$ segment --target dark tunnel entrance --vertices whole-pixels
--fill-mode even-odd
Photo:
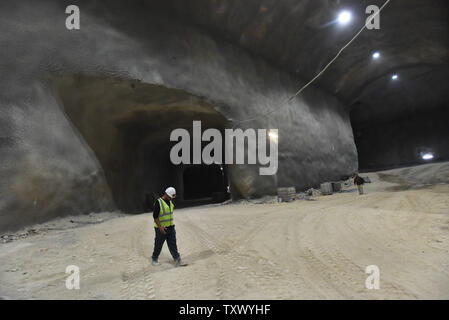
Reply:
[[[350,116],[359,162],[359,169],[366,171],[372,171],[424,164],[437,161],[446,161],[449,157],[449,140],[441,138],[449,136],[449,110],[446,103],[441,102],[449,100],[448,79],[448,66],[417,64],[402,67],[400,80],[395,81],[381,77],[374,79],[369,83],[357,94],[357,98],[350,107]],[[432,155],[431,159],[426,158],[425,155]]]
[[[178,207],[205,203],[219,202],[228,199],[226,169],[216,165],[204,166],[173,165],[170,158],[170,150],[178,141],[170,141],[170,135],[173,130],[181,128],[190,132],[191,138],[193,121],[201,121],[202,130],[213,128],[223,131],[227,122],[225,118],[213,108],[211,104],[198,97],[181,90],[146,84],[140,82],[108,78],[104,79],[79,76],[56,78],[54,82],[57,89],[67,116],[97,158],[105,176],[116,206],[122,211],[128,213],[140,213],[152,210],[153,199],[162,195],[166,187],[171,186],[176,187],[178,195],[175,202]]]
[[[215,202],[221,202],[226,200],[227,182],[227,178],[222,165],[194,165],[186,168],[183,173],[184,191],[184,200],[189,201],[194,201],[207,200],[211,199]]]
[[[358,121],[356,112],[351,112],[351,122],[355,143],[357,148],[359,164],[359,169],[363,171],[374,171],[391,169],[401,167],[417,165],[438,161],[447,161],[449,158],[449,140],[440,138],[443,136],[449,136],[449,111],[445,108],[435,108],[428,111],[422,111],[402,117],[390,119],[380,119],[376,121]],[[425,154],[432,154],[431,160],[425,158]]]

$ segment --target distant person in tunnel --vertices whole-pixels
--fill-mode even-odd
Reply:
[[[172,200],[176,197],[176,191],[174,187],[170,187],[165,190],[164,195],[156,200],[153,213],[155,233],[155,237],[154,250],[152,256],[152,266],[159,266],[158,258],[164,243],[166,240],[170,252],[175,262],[175,267],[187,265],[181,258],[177,248],[176,238],[176,234],[173,215],[174,207]]]
[[[365,182],[363,178],[358,175],[358,172],[356,172],[354,178],[354,185],[356,185],[358,189],[359,195],[363,195],[364,193],[364,191],[363,186]]]

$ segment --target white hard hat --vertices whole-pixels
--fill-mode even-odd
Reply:
[[[170,198],[175,198],[176,196],[176,192],[175,188],[171,187],[170,187],[166,189],[165,192]]]

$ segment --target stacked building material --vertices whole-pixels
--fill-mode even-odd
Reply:
[[[284,188],[278,188],[277,190],[278,198],[278,202],[290,202],[295,200],[296,198],[296,188],[294,187],[288,187]]]
[[[332,182],[332,186],[333,192],[341,192],[342,188],[342,183],[340,182]]]
[[[328,182],[324,183],[323,182],[320,186],[321,194],[324,195],[331,195],[333,194],[333,190],[332,183]]]

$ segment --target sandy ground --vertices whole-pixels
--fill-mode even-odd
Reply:
[[[166,245],[160,257],[161,266],[154,267],[150,265],[154,234],[151,214],[128,216],[112,213],[60,219],[43,225],[33,226],[35,234],[0,245],[0,297],[6,299],[273,299],[449,299],[449,184],[449,162],[363,175],[370,177],[373,183],[365,185],[366,195],[360,196],[355,192],[345,192],[328,196],[319,196],[310,201],[256,204],[243,201],[225,205],[211,205],[175,211],[178,245],[183,258],[190,263],[187,267],[174,268]],[[69,264],[80,267],[80,290],[68,290],[64,284],[68,275],[64,272]],[[365,267],[376,264],[380,271],[380,290],[367,290]]]

